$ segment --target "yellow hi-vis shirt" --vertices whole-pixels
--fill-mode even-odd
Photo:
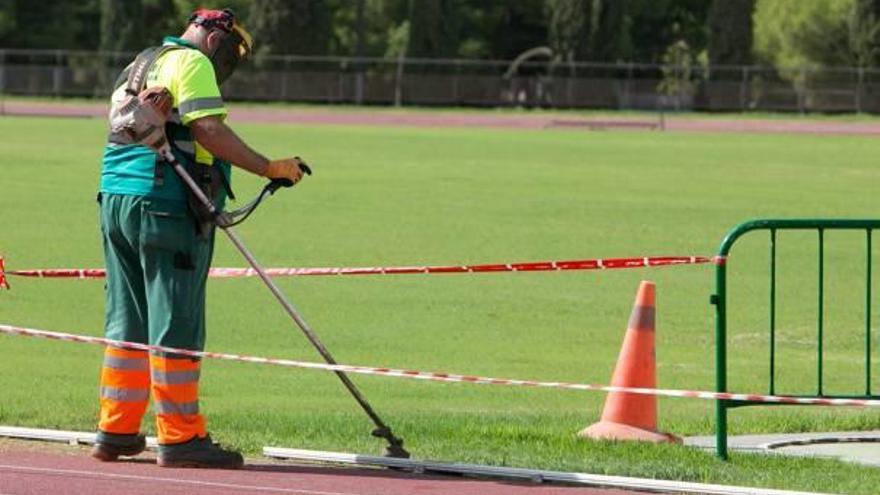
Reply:
[[[219,116],[224,119],[228,112],[222,100],[212,63],[195,45],[177,37],[165,37],[163,45],[178,45],[182,48],[168,51],[160,56],[149,69],[146,80],[146,87],[160,86],[167,88],[173,97],[173,110],[167,136],[179,160],[194,160],[204,164],[213,164],[215,158],[205,149],[193,140],[187,126],[195,120],[209,116]],[[104,151],[100,190],[107,193],[138,195],[185,200],[183,185],[169,167],[160,184],[155,180],[157,154],[143,145],[123,145],[108,143]],[[125,98],[126,81],[111,95],[114,103]],[[228,163],[224,174],[229,177]]]

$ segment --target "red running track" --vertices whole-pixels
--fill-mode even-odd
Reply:
[[[369,110],[319,109],[283,109],[237,106],[230,109],[233,122],[286,123],[305,125],[327,125],[433,127],[536,129],[554,128],[554,124],[561,120],[568,124],[559,129],[571,129],[573,124],[628,128],[641,120],[622,117],[601,119],[575,118],[567,115],[542,112],[408,112],[385,108]],[[700,132],[765,133],[792,133],[799,134],[880,136],[880,124],[874,121],[819,120],[792,115],[784,119],[728,118],[715,116],[708,118],[672,115],[666,118],[665,129],[669,131]],[[33,116],[106,118],[108,107],[103,103],[63,103],[26,101],[7,101],[0,104],[0,115],[28,115]]]
[[[630,495],[635,492],[610,489],[600,489],[492,480],[481,480],[448,476],[422,475],[388,470],[311,465],[281,464],[263,460],[249,460],[243,470],[209,470],[160,468],[156,466],[154,454],[145,454],[131,460],[113,463],[102,463],[91,459],[86,448],[20,442],[0,441],[0,495],[52,494],[79,495],[145,495],[150,494],[177,495],[288,494],[313,495],[428,495],[445,494],[468,495]]]

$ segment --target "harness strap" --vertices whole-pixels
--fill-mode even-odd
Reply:
[[[168,52],[182,47],[175,45],[164,45],[157,47],[152,47],[145,50],[138,55],[136,59],[127,81],[126,92],[132,95],[137,95],[145,88],[148,71],[159,57]],[[154,168],[154,184],[157,186],[164,186],[165,174],[164,160],[157,156]]]
[[[125,80],[125,92],[129,95],[136,97],[146,87],[146,79],[150,68],[160,56],[170,51],[185,48],[177,45],[165,45],[161,46],[148,48],[139,53],[132,64],[126,68],[117,80],[115,88],[118,88],[121,83]],[[123,133],[111,133],[108,137],[109,143],[122,144],[131,144],[131,139]],[[132,101],[127,104],[132,106],[136,105],[136,101]]]
[[[148,48],[141,52],[136,58],[128,77],[126,91],[130,94],[137,95],[145,88],[147,75],[148,71],[158,58],[167,52],[185,48],[177,45],[163,45],[161,46]]]
[[[165,161],[157,156],[155,161],[154,170],[154,184],[157,186],[163,186],[165,178]]]

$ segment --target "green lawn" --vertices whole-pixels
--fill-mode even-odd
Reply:
[[[238,127],[248,141],[271,156],[299,154],[312,164],[316,175],[271,199],[238,232],[265,266],[348,266],[435,263],[471,263],[626,256],[713,254],[725,233],[740,221],[760,217],[877,217],[878,143],[871,138],[786,135],[324,127],[246,124]],[[411,368],[517,378],[608,383],[639,280],[657,282],[659,379],[661,387],[711,389],[714,384],[713,268],[707,265],[597,272],[282,279],[278,282],[341,363]],[[880,471],[831,461],[738,455],[729,463],[680,446],[624,445],[576,440],[574,433],[597,419],[605,396],[596,393],[431,383],[358,376],[353,380],[418,458],[845,493],[873,493],[880,480]],[[9,268],[94,267],[102,265],[94,199],[106,124],[98,120],[0,117],[0,247]],[[202,404],[215,438],[255,454],[265,445],[379,454],[383,444],[369,436],[370,424],[332,374],[223,362],[205,363]],[[0,424],[87,430],[95,428],[100,348],[0,335]],[[316,354],[257,279],[220,279],[209,284],[209,350],[318,361]],[[864,392],[864,235],[828,233],[825,389],[841,393]],[[779,393],[811,392],[815,387],[816,237],[797,233],[780,235]],[[767,392],[767,236],[745,237],[731,261],[730,384],[736,392]],[[104,314],[101,281],[12,279],[13,291],[0,293],[0,323],[100,336]],[[879,428],[878,412],[849,408],[755,408],[731,412],[732,433]],[[687,399],[660,399],[661,428],[683,436],[713,432],[713,402]],[[220,235],[214,266],[245,266],[237,251]],[[254,195],[262,181],[239,174],[235,181],[240,197]]]

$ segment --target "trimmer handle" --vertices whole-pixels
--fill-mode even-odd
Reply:
[[[294,184],[292,180],[285,178],[277,178],[271,180],[270,183],[266,186],[270,193],[274,194],[279,188],[284,187],[292,187]],[[299,166],[302,171],[307,175],[312,175],[312,172],[309,166],[301,160]]]
[[[266,185],[266,189],[273,194],[282,187],[292,187],[294,184],[292,180],[284,178],[279,179],[273,179]]]

